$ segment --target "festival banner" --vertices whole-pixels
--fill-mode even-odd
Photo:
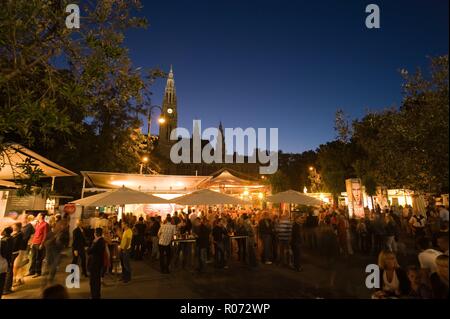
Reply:
[[[376,188],[376,192],[377,204],[379,204],[382,210],[383,209],[389,206],[388,199],[388,188],[385,186],[381,186]]]
[[[361,180],[357,178],[352,179],[346,179],[346,188],[348,200],[349,217],[364,218],[365,213],[364,213],[363,190]]]

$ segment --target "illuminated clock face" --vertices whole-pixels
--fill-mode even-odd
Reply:
[[[172,108],[168,108],[167,111],[168,114],[172,114],[173,113],[173,109]]]

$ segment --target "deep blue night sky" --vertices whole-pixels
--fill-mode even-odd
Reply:
[[[148,30],[133,30],[127,33],[126,44],[136,67],[159,67],[167,71],[173,63],[178,101],[179,125],[191,130],[193,118],[202,120],[204,126],[217,126],[221,120],[225,127],[279,127],[279,148],[285,152],[298,152],[313,149],[334,138],[334,116],[336,109],[341,108],[352,118],[364,115],[366,109],[378,109],[399,105],[401,101],[401,78],[398,71],[402,67],[410,70],[427,65],[427,56],[448,54],[448,0],[416,1],[347,1],[229,0],[213,1],[201,0],[189,1],[173,0],[169,1],[143,1],[144,9],[138,14],[146,17],[150,24]],[[366,29],[365,24],[365,6],[371,3],[379,4],[381,11],[381,29]],[[165,81],[161,79],[154,87],[153,103],[161,104]]]

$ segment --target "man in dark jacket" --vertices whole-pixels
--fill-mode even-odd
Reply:
[[[198,261],[198,271],[201,272],[203,271],[206,261],[207,256],[207,252],[209,244],[209,240],[210,232],[209,228],[207,226],[207,222],[206,218],[205,218],[201,220],[201,221],[197,231],[197,241],[196,245]]]
[[[306,236],[308,243],[310,249],[317,249],[317,245],[316,228],[318,225],[318,217],[313,215],[313,212],[309,212],[305,222],[304,228],[305,227],[304,231],[306,231]]]
[[[259,223],[259,232],[263,245],[262,262],[268,264],[272,264],[273,254],[273,244],[274,226],[272,221],[269,217],[268,212],[264,212],[262,218]]]
[[[88,267],[90,274],[90,283],[91,299],[101,299],[101,277],[105,254],[105,241],[102,236],[103,234],[102,228],[96,228],[94,232],[94,238],[93,242],[91,246],[88,250]]]
[[[73,255],[72,264],[78,264],[79,259],[81,259],[81,265],[83,276],[87,277],[86,261],[86,257],[85,248],[87,246],[87,242],[84,231],[82,227],[82,221],[77,219],[76,227],[73,231],[73,235],[72,250]]]
[[[149,231],[149,235],[151,239],[152,243],[152,248],[151,259],[154,260],[158,260],[160,256],[159,255],[158,233],[160,228],[160,223],[158,219],[152,216],[151,221],[151,225]]]
[[[219,218],[216,222],[212,230],[212,234],[214,242],[215,258],[215,267],[220,268],[224,268],[225,264],[224,249],[225,251],[225,240],[227,240],[227,231],[223,224],[223,222],[221,218]]]
[[[293,257],[294,267],[296,271],[302,271],[301,262],[300,264],[301,242],[301,217],[299,214],[295,219],[292,229],[291,243],[291,247],[293,252]]]
[[[142,260],[145,252],[145,239],[146,225],[142,216],[141,216],[135,226],[136,231],[135,246],[135,259],[138,260]]]
[[[0,245],[0,252],[1,256],[5,259],[8,265],[8,272],[0,273],[0,299],[3,294],[8,294],[12,292],[9,290],[4,290],[8,273],[12,272],[12,256],[13,250],[14,240],[11,235],[13,231],[12,227],[8,227],[3,230],[2,237]]]
[[[4,290],[8,292],[12,290],[13,282],[15,275],[14,271],[16,270],[14,266],[17,257],[18,257],[21,250],[26,250],[26,244],[23,239],[23,235],[21,231],[22,225],[20,222],[13,224],[13,231],[11,235],[12,241],[13,242],[12,247],[12,251],[11,266],[7,276],[6,283]]]

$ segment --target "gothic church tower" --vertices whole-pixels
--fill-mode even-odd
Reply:
[[[178,119],[176,90],[175,87],[174,76],[172,66],[168,75],[162,106],[162,116],[165,120],[165,122],[159,126],[159,144],[167,146],[175,142],[176,141],[170,141],[170,135],[172,130],[176,128],[178,124],[177,121]]]

